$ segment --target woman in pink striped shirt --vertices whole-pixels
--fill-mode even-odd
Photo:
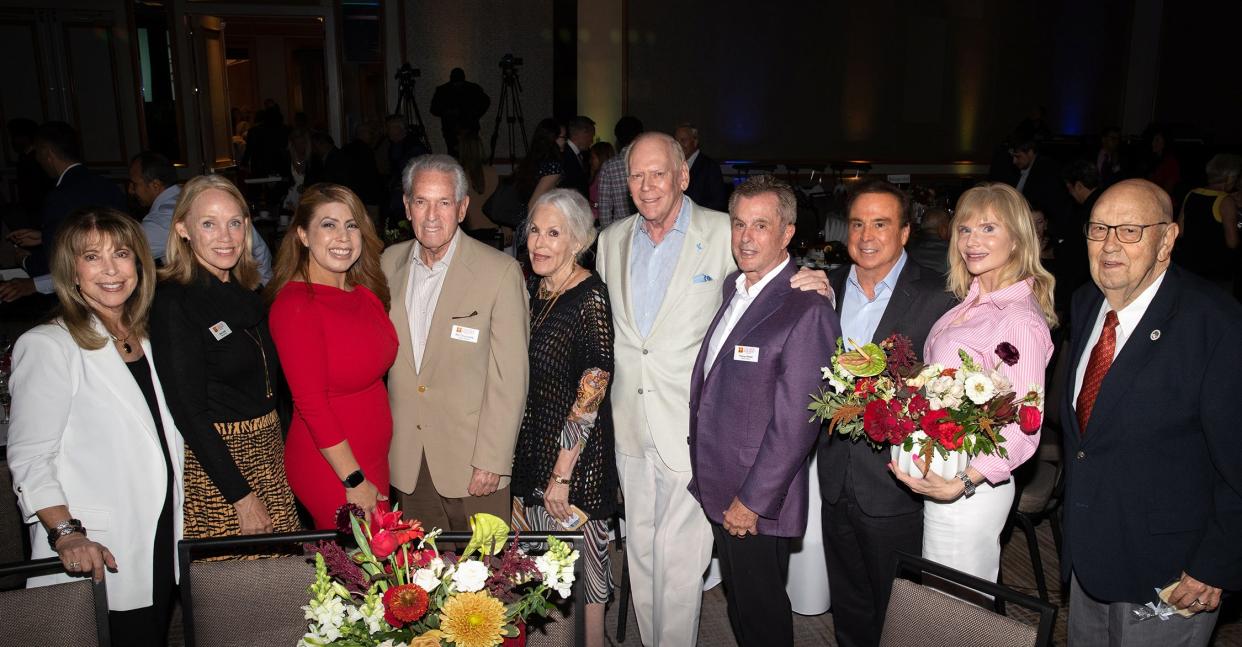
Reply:
[[[986,183],[966,191],[958,202],[951,229],[948,289],[963,301],[940,318],[930,331],[924,351],[925,362],[960,367],[959,349],[965,350],[981,367],[998,369],[1020,393],[1035,385],[1043,389],[1046,368],[1053,351],[1049,328],[1057,323],[1053,307],[1054,278],[1040,265],[1040,246],[1027,201],[1008,185]],[[931,472],[923,479],[913,478],[894,469],[894,473],[915,492],[925,495],[923,557],[994,582],[998,575],[1000,552],[999,536],[1015,496],[1011,472],[1036,453],[1040,433],[1026,435],[1014,423],[1002,429],[1008,457],[977,455],[957,478],[946,480]],[[1006,342],[1018,350],[1019,360],[1011,366],[1001,361],[996,348]],[[975,491],[966,495],[968,478]]]

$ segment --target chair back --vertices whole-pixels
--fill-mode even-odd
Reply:
[[[341,536],[332,531],[305,532],[208,539],[183,540],[180,544],[181,598],[186,647],[247,647],[260,644],[294,644],[305,635],[308,624],[301,609],[308,601],[308,589],[315,577],[313,562],[303,555],[217,561],[193,561],[207,556],[234,553],[258,547],[288,550],[306,543],[336,540]],[[573,544],[582,556],[576,564],[572,596],[572,610],[566,613],[552,613],[547,621],[536,619],[528,629],[529,647],[582,645],[585,641],[585,617],[582,564],[585,542],[582,532],[537,533],[539,538],[549,535]],[[443,532],[436,541],[439,546],[469,542],[470,532]],[[522,535],[525,544],[531,535]]]
[[[975,647],[1044,647],[1051,644],[1056,608],[1040,600],[928,560],[898,552],[897,571],[881,635],[880,647],[901,647],[915,643],[925,644],[968,645]],[[1035,612],[1040,618],[1037,626],[997,613],[901,576],[912,573],[921,579],[924,573],[961,587],[994,597]]]
[[[0,647],[26,647],[36,645],[110,646],[106,586],[103,581],[96,583],[86,576],[72,582],[0,592]],[[59,558],[46,558],[38,560],[0,565],[0,575],[23,578],[64,571]]]

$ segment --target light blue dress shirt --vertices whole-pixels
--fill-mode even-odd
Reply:
[[[142,226],[153,258],[161,262],[166,252],[167,241],[174,213],[174,209],[182,189],[179,184],[164,189],[154,200],[142,222]],[[273,275],[271,252],[262,237],[252,223],[252,255],[255,260],[261,283],[265,285],[270,281]]]
[[[629,282],[634,315],[640,333],[644,338],[649,335],[671,281],[688,230],[691,206],[690,200],[684,196],[682,205],[672,229],[668,231],[658,245],[652,241],[643,226],[642,215],[635,227],[631,245]]]
[[[847,280],[840,315],[842,333],[847,349],[854,347],[851,341],[860,345],[873,341],[873,337],[890,300],[898,278],[907,261],[907,255],[903,250],[898,261],[884,278],[874,286],[874,299],[868,298],[857,279],[857,266],[851,266]]]

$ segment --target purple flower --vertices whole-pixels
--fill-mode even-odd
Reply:
[[[362,522],[365,518],[365,513],[360,507],[352,503],[346,503],[338,508],[336,514],[336,528],[338,532],[348,535],[352,534],[351,516],[356,517]]]
[[[341,581],[350,592],[361,595],[367,591],[370,585],[369,579],[365,572],[360,568],[343,548],[335,542],[323,541],[317,543],[304,545],[304,550],[307,555],[322,554],[330,574]]]
[[[1002,342],[996,347],[995,352],[998,356],[1006,365],[1013,366],[1019,361],[1020,356],[1018,350],[1011,344],[1007,342]]]

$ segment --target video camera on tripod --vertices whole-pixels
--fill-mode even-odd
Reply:
[[[523,59],[520,57],[516,57],[511,53],[507,53],[500,59],[499,66],[502,70],[509,71],[513,71],[518,67],[523,65]]]
[[[490,141],[491,149],[490,164],[495,162],[502,120],[507,127],[507,147],[509,160],[516,164],[519,143],[524,157],[526,153],[527,139],[520,100],[521,86],[518,69],[523,63],[523,59],[507,52],[500,60],[499,65],[502,71],[502,87],[496,113],[494,128]]]
[[[394,77],[398,82],[398,97],[397,106],[393,113],[403,115],[409,133],[429,151],[431,150],[430,143],[427,137],[421,114],[415,99],[415,82],[421,75],[421,69],[411,67],[410,62],[404,62]]]

